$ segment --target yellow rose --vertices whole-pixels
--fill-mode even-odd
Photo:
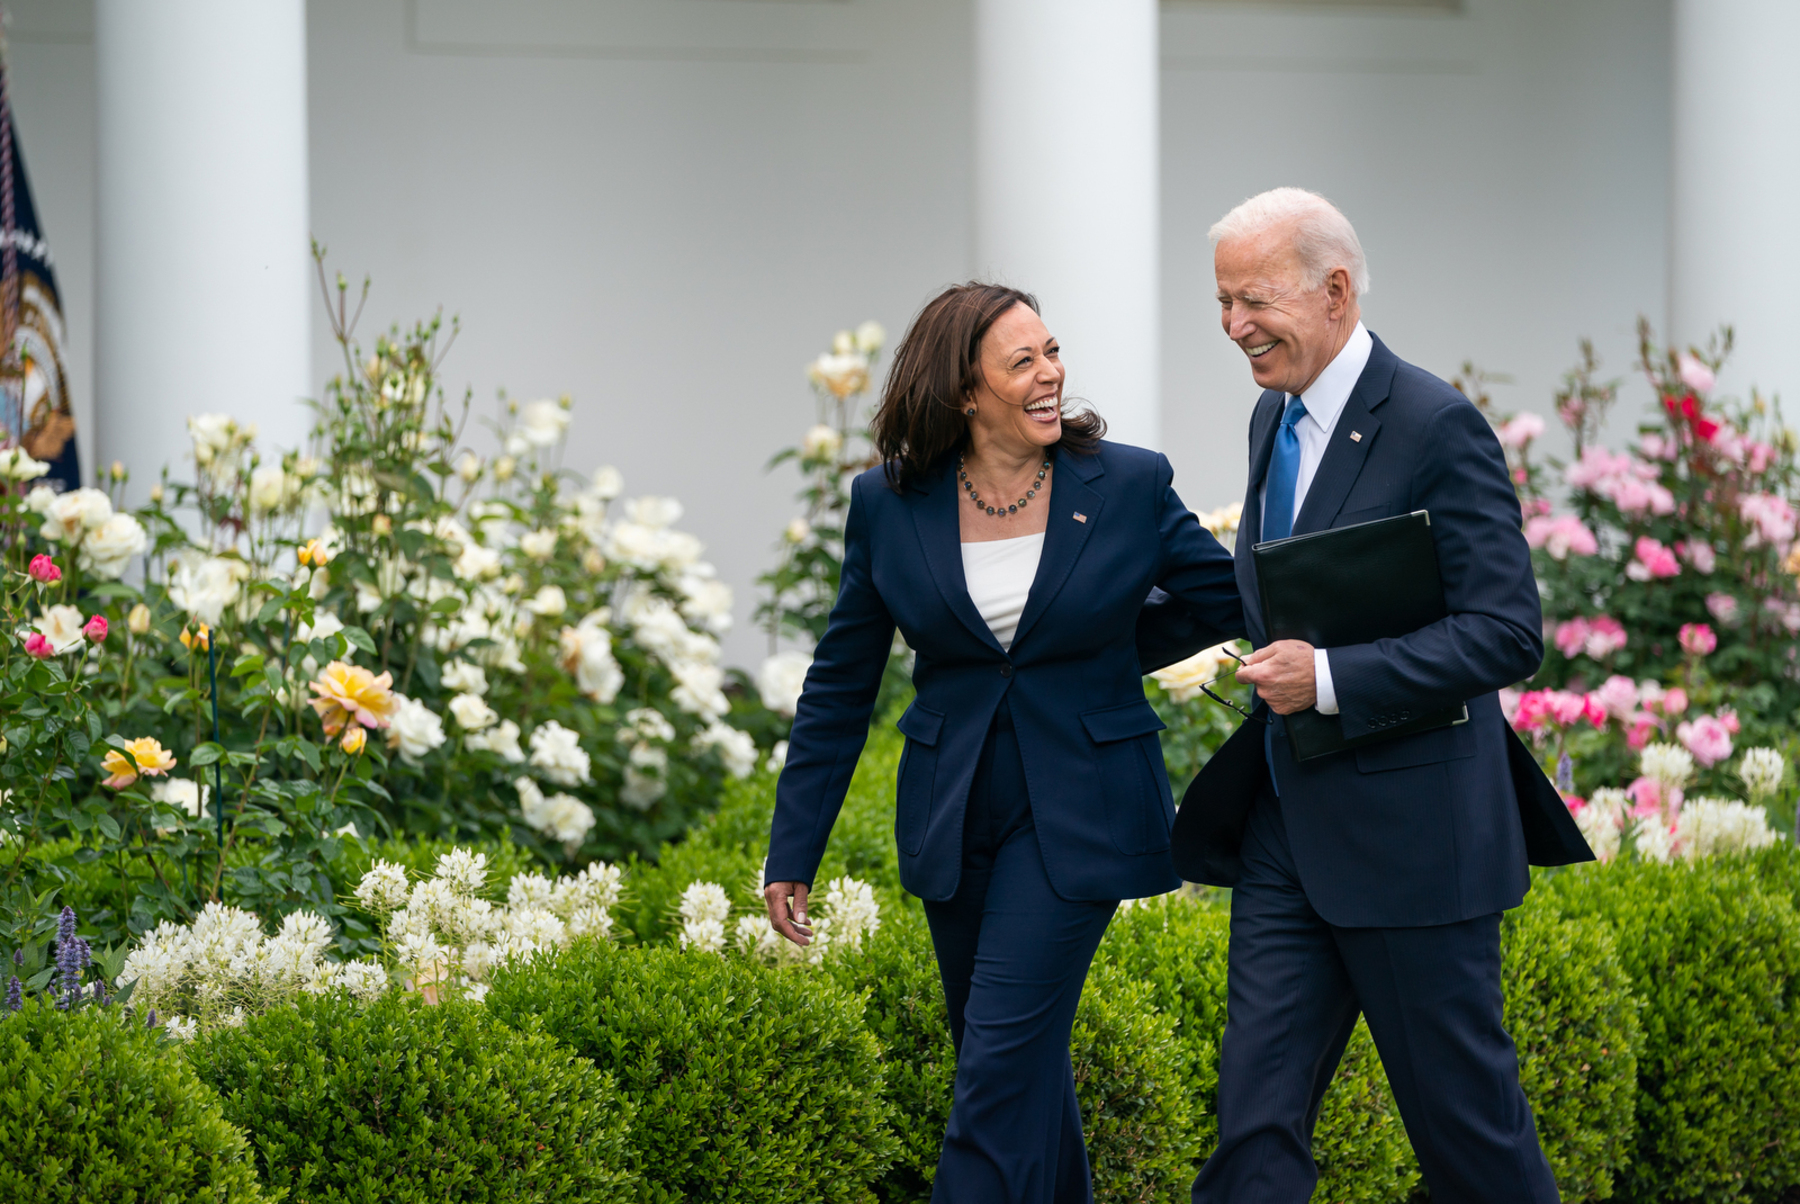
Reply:
[[[368,669],[333,660],[309,686],[317,697],[309,701],[322,720],[325,732],[335,738],[351,720],[365,728],[387,727],[397,704],[392,688],[392,674],[385,672],[377,676]]]
[[[140,775],[161,776],[177,764],[176,758],[161,746],[154,737],[141,737],[126,744],[123,749],[110,749],[103,759],[103,768],[111,775],[101,784],[111,789],[122,789],[134,783]]]

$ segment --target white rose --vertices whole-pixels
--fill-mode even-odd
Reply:
[[[498,576],[501,566],[501,557],[498,551],[470,542],[464,545],[460,554],[451,566],[458,579],[466,581],[476,581]]]
[[[47,486],[40,485],[31,489],[25,499],[25,505],[28,510],[41,516],[47,514],[58,495],[54,490]]]
[[[884,346],[887,336],[882,324],[870,319],[858,326],[854,333],[854,339],[857,349],[867,355],[873,356]]]
[[[808,377],[816,385],[825,389],[840,400],[867,388],[869,381],[869,359],[849,345],[841,351],[822,355],[808,367]]]
[[[192,780],[182,779],[162,779],[151,784],[151,796],[155,801],[162,802],[183,810],[192,819],[199,819],[204,813],[211,789]]]
[[[518,546],[525,555],[537,560],[546,560],[554,554],[558,534],[553,530],[530,531],[520,536]]]
[[[479,666],[463,661],[456,661],[445,667],[441,675],[440,683],[444,689],[484,696],[489,687],[484,670]]]
[[[82,630],[85,621],[80,610],[73,605],[56,605],[46,608],[33,626],[50,641],[54,653],[60,654],[73,649],[84,641]]]
[[[49,463],[36,460],[19,447],[0,450],[0,478],[18,481],[33,480],[46,475],[50,467]]]
[[[746,778],[754,771],[757,759],[757,749],[751,735],[721,722],[715,721],[694,737],[694,744],[700,749],[711,748],[717,751],[728,772],[735,778]]]
[[[717,719],[728,713],[730,705],[721,688],[724,678],[723,671],[715,665],[696,662],[682,661],[671,666],[671,672],[678,683],[671,693],[671,698],[683,711],[710,719]]]
[[[621,494],[623,487],[623,478],[619,470],[611,465],[605,465],[595,469],[591,477],[589,491],[598,498],[604,501],[609,501]]]
[[[804,458],[811,460],[834,459],[842,449],[843,440],[839,431],[827,424],[818,424],[808,430],[802,439],[801,448]]]
[[[495,724],[499,717],[480,695],[472,693],[460,693],[451,700],[448,709],[461,727],[470,732],[479,731]]]
[[[797,545],[805,542],[812,534],[812,529],[809,522],[803,517],[794,517],[784,529],[784,538],[787,542]]]
[[[196,458],[201,464],[209,464],[216,454],[228,451],[237,440],[240,431],[236,420],[224,414],[211,413],[188,416],[187,424],[194,446]],[[253,427],[246,434],[253,433]]]
[[[553,584],[548,584],[541,587],[533,597],[522,604],[523,609],[546,618],[554,618],[564,613],[567,608],[566,596],[561,588]]]
[[[549,447],[562,438],[568,427],[570,420],[569,412],[556,400],[540,400],[527,403],[522,410],[520,432],[530,444],[539,447]]]
[[[49,541],[73,543],[80,540],[84,533],[102,526],[113,514],[112,506],[106,494],[94,488],[82,488],[73,491],[53,495],[44,511],[45,522],[40,530],[41,537]]]
[[[683,577],[678,585],[685,598],[679,609],[685,617],[717,635],[724,635],[731,628],[733,597],[730,588],[715,578],[694,573]]]
[[[525,755],[519,741],[520,730],[517,724],[509,719],[501,722],[497,727],[467,736],[464,743],[467,748],[495,753],[509,763],[520,764],[525,761]]]
[[[1225,651],[1235,645],[1235,641],[1206,649],[1149,675],[1158,682],[1174,702],[1185,703],[1201,695],[1201,684],[1210,684],[1220,673],[1222,666],[1227,659]]]
[[[249,490],[249,503],[253,512],[264,513],[277,509],[281,506],[288,487],[286,475],[278,463],[259,465],[251,474]]]
[[[577,733],[554,721],[548,721],[532,732],[529,742],[531,749],[530,763],[542,771],[545,777],[559,785],[578,785],[590,781],[590,756],[580,747]]]
[[[390,722],[388,742],[390,748],[398,747],[404,759],[415,761],[442,745],[446,739],[441,718],[419,701],[396,692],[397,707]]]
[[[789,650],[778,653],[766,659],[757,674],[756,683],[764,705],[785,717],[793,717],[803,690],[807,673],[813,663],[813,657],[807,653]]]
[[[216,558],[208,558],[203,560],[178,562],[171,573],[168,589],[169,597],[192,617],[210,626],[218,624],[225,607],[238,599],[239,583],[247,570],[241,562]]]
[[[776,742],[764,767],[767,771],[773,773],[778,773],[784,768],[789,748],[789,741],[784,740]]]
[[[646,496],[632,499],[625,504],[626,515],[631,521],[653,529],[669,528],[679,521],[683,513],[683,508],[680,502],[674,498]]]
[[[144,551],[147,546],[147,535],[140,523],[131,514],[119,513],[111,516],[89,533],[80,548],[79,563],[84,572],[101,579],[116,580],[123,575],[132,557]]]

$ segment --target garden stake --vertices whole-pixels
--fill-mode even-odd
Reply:
[[[213,743],[218,744],[220,740],[216,675],[216,632],[208,632],[209,676],[213,730]],[[224,835],[225,816],[222,783],[222,761],[215,761],[215,794],[216,798],[218,842],[221,860],[221,874],[225,848]]]

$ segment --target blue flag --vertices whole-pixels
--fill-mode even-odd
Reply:
[[[0,59],[0,393],[5,397],[0,409],[0,444],[19,443],[30,456],[51,465],[41,482],[58,491],[79,488],[81,477],[74,422],[63,355],[64,325],[52,257],[40,229],[10,105],[4,62]]]

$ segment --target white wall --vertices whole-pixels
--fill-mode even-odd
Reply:
[[[791,507],[792,475],[761,472],[768,454],[813,421],[802,368],[836,328],[875,316],[895,334],[930,292],[972,270],[971,0],[436,0],[311,0],[309,13],[312,226],[348,276],[374,275],[367,330],[443,308],[464,320],[445,377],[487,407],[501,385],[521,399],[570,391],[578,404],[569,465],[619,464],[631,491],[676,494],[740,602],[728,659],[753,664],[763,644],[748,628],[752,586]],[[1244,195],[1281,182],[1316,187],[1339,201],[1363,234],[1375,283],[1366,319],[1401,355],[1447,376],[1467,357],[1518,380],[1495,391],[1501,405],[1542,410],[1580,335],[1594,335],[1611,370],[1627,377],[1637,313],[1667,314],[1668,5],[1637,0],[1469,0],[1464,13],[1348,11],[1177,2],[1165,4],[1162,26],[1163,441],[1189,504],[1212,507],[1241,494],[1249,375],[1216,326],[1205,227]],[[14,1],[13,80],[22,136],[66,297],[77,404],[91,397],[93,52],[82,40],[84,0]],[[336,364],[319,324],[314,362],[321,380]],[[1614,426],[1629,428],[1645,395],[1633,391]]]
[[[1219,330],[1206,228],[1240,199],[1268,187],[1293,183],[1331,196],[1355,224],[1369,260],[1373,284],[1364,322],[1401,356],[1447,378],[1467,359],[1516,381],[1492,390],[1497,405],[1553,415],[1549,398],[1585,334],[1593,337],[1611,374],[1632,378],[1637,314],[1663,326],[1666,307],[1669,144],[1667,6],[1637,0],[1469,0],[1463,13],[1340,12],[1186,3],[1165,6],[1163,28],[1164,447],[1177,466],[1177,487],[1191,507],[1211,507],[1242,496],[1248,410],[1258,394],[1241,356]],[[1614,430],[1630,430],[1649,394],[1634,385],[1615,409]]]

